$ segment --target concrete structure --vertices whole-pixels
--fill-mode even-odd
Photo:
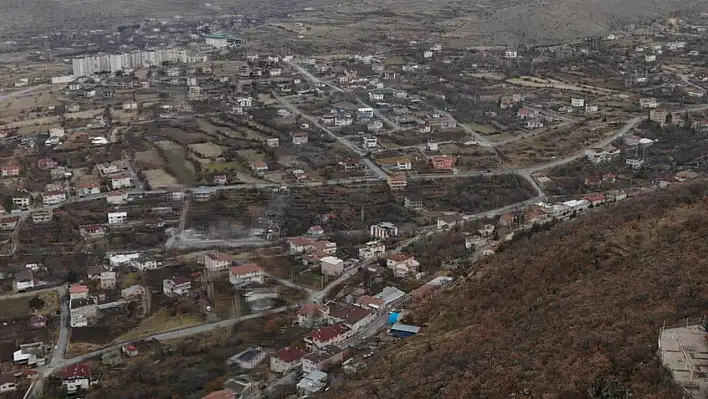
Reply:
[[[321,259],[320,262],[321,271],[323,275],[332,276],[337,276],[342,274],[344,270],[344,263],[341,259],[331,256],[326,256]]]
[[[217,252],[205,254],[204,260],[205,268],[213,272],[226,270],[231,265],[233,257],[229,254]]]
[[[229,271],[229,280],[233,285],[238,286],[250,283],[255,283],[264,284],[264,271],[258,264],[244,264],[231,267]]]
[[[33,274],[31,270],[25,270],[18,272],[15,276],[13,283],[13,288],[15,292],[23,292],[34,287],[34,281]]]
[[[115,73],[122,70],[133,69],[142,67],[161,66],[163,62],[184,63],[186,64],[204,61],[207,57],[199,56],[190,51],[172,48],[167,49],[147,50],[136,50],[129,53],[113,54],[102,54],[91,56],[79,57],[72,59],[72,71],[74,77],[78,77],[87,76],[104,72],[108,72]]]
[[[62,387],[66,390],[67,393],[76,393],[79,389],[84,390],[88,390],[90,385],[92,371],[90,365],[83,363],[77,363],[66,367],[61,374]]]
[[[276,373],[284,373],[296,368],[301,365],[301,360],[307,353],[305,350],[293,347],[286,347],[270,355],[270,370]]]
[[[244,369],[252,369],[259,365],[263,361],[268,357],[268,352],[259,347],[252,347],[233,356],[227,360],[227,365],[235,365],[240,367]]]
[[[398,236],[398,228],[393,224],[389,222],[380,222],[380,223],[370,226],[370,235],[375,238],[381,239],[385,239],[394,237]]]
[[[191,282],[181,277],[175,277],[177,278],[167,279],[163,280],[163,293],[169,297],[173,297],[186,296],[189,292],[191,288]]]
[[[113,225],[124,224],[127,220],[127,212],[110,212],[107,216],[109,225]]]
[[[208,34],[205,39],[205,43],[209,46],[216,48],[223,48],[228,46],[228,40],[226,35],[222,34]]]
[[[704,398],[708,392],[708,380],[703,376],[708,365],[708,335],[703,327],[699,325],[693,325],[684,327],[663,329],[659,332],[658,347],[663,365],[670,371],[676,383],[685,389],[693,398]]]

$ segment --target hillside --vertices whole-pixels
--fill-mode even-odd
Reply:
[[[400,341],[384,353],[362,374],[333,387],[325,398],[369,399],[374,398],[504,398],[527,389],[537,398],[625,398],[626,389],[636,398],[679,398],[679,388],[674,385],[656,356],[658,334],[662,325],[699,319],[708,307],[708,185],[702,182],[669,189],[591,212],[575,221],[562,224],[481,263],[476,264],[466,280],[415,307],[411,322],[427,327],[421,335]],[[587,390],[593,386],[606,390],[607,396],[589,395]]]

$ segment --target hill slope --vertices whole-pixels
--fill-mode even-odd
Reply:
[[[626,388],[637,398],[680,398],[679,391],[656,357],[658,333],[663,323],[670,324],[700,317],[708,306],[708,192],[708,184],[698,183],[674,188],[592,212],[578,220],[560,225],[477,265],[465,281],[414,308],[412,321],[427,327],[422,335],[399,341],[361,375],[334,387],[327,398],[501,398],[528,388],[538,398],[587,398],[590,386],[607,388],[613,395],[606,398],[624,398]]]

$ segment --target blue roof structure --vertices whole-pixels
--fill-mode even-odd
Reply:
[[[390,312],[389,315],[388,319],[388,323],[394,324],[395,322],[396,324],[400,316],[400,313],[396,312]]]

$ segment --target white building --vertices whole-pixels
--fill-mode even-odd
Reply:
[[[66,201],[66,194],[62,191],[58,190],[56,191],[52,191],[43,193],[42,198],[44,207],[47,207],[60,204]]]
[[[370,235],[375,238],[384,239],[395,237],[398,235],[398,231],[397,227],[393,224],[389,222],[382,222],[377,224],[370,226]]]
[[[645,62],[655,62],[657,58],[658,57],[654,54],[646,54],[644,58],[645,60]]]
[[[228,46],[228,40],[226,36],[227,35],[219,34],[209,34],[211,35],[207,35],[205,39],[205,43],[209,46],[216,48],[223,48]]]
[[[250,283],[255,283],[264,284],[264,272],[262,268],[255,264],[244,264],[231,267],[229,271],[229,280],[233,286],[238,286]]]
[[[363,148],[367,149],[372,148],[377,148],[378,144],[377,137],[373,136],[366,136],[364,137],[363,138]]]
[[[307,353],[305,350],[294,347],[286,347],[270,355],[270,368],[272,372],[279,373],[284,373],[297,368],[301,366],[301,360]]]
[[[64,137],[65,133],[65,130],[62,128],[50,128],[49,131],[49,136],[52,137],[60,137],[58,138]]]
[[[434,53],[432,52],[434,51],[425,51],[423,54],[424,58],[429,59],[427,58],[432,58]]]
[[[561,204],[564,206],[571,212],[580,212],[584,211],[588,209],[590,205],[590,202],[584,199],[580,199],[582,200],[572,200],[564,202]]]
[[[233,257],[229,254],[217,252],[205,254],[204,260],[205,268],[211,271],[220,271],[225,270],[231,265]]]
[[[590,162],[594,164],[598,164],[611,161],[620,154],[620,150],[611,145],[604,147],[595,147],[589,148],[585,150],[585,156]]]
[[[343,260],[333,256],[327,256],[320,259],[321,274],[329,276],[337,276],[342,274],[344,270],[344,264]]]
[[[164,62],[182,63],[186,64],[205,61],[206,57],[198,56],[190,51],[171,48],[166,49],[150,50],[136,50],[129,53],[113,54],[102,54],[91,56],[79,57],[72,59],[72,71],[74,77],[88,76],[103,72],[108,72],[115,73],[119,71],[143,67],[160,66]]]
[[[111,212],[107,214],[108,218],[108,223],[109,225],[113,225],[124,224],[127,220],[127,212]]]
[[[358,255],[360,260],[365,260],[377,258],[385,253],[385,245],[377,241],[370,241],[363,246],[359,248]]]
[[[659,105],[658,101],[654,98],[640,98],[639,103],[641,108],[657,108]]]
[[[17,207],[28,207],[30,204],[30,197],[28,196],[13,196],[12,200],[13,204]]]
[[[186,296],[189,292],[191,288],[191,282],[181,277],[176,278],[163,280],[163,293],[169,297]]]
[[[585,106],[585,99],[581,98],[573,98],[572,97],[571,102],[572,107],[580,108]]]
[[[597,105],[586,104],[585,108],[585,112],[590,113],[598,112],[599,108]]]
[[[130,188],[132,184],[132,180],[130,176],[126,174],[118,174],[109,177],[110,185],[113,190],[124,188]]]
[[[517,58],[518,56],[518,51],[516,50],[511,50],[511,49],[505,51],[505,58],[512,59]]]
[[[632,169],[640,169],[643,165],[645,160],[632,158],[627,158],[625,161],[626,166]]]

